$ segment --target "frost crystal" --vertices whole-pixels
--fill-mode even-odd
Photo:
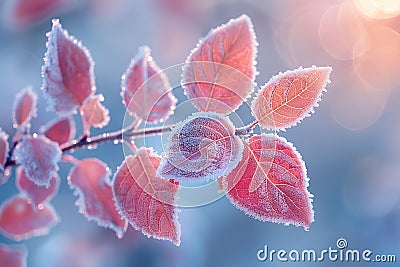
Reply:
[[[240,160],[243,148],[243,144],[239,137],[235,135],[235,130],[233,125],[228,118],[220,114],[209,112],[198,112],[175,126],[165,146],[165,156],[160,166],[157,171],[158,175],[167,179],[174,179],[178,181],[185,181],[202,182],[215,179],[228,174],[234,169]]]
[[[19,142],[14,151],[14,156],[17,163],[20,164],[25,171],[27,175],[36,185],[49,187],[51,179],[55,176],[58,170],[57,164],[60,161],[62,152],[57,143],[53,142],[44,136],[26,136]]]
[[[85,100],[96,90],[95,86],[93,70],[94,63],[88,50],[79,42],[73,37],[69,35],[61,26],[58,20],[53,20],[52,31],[48,34],[47,51],[44,60],[44,65],[42,69],[43,82],[42,89],[48,101],[49,109],[63,115],[67,115],[76,112],[76,108],[82,105]]]

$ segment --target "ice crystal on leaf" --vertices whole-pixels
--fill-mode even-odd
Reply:
[[[210,111],[223,114],[227,114],[237,109],[253,90],[256,73],[255,62],[257,50],[256,49],[257,43],[250,18],[245,15],[236,18],[221,26],[212,30],[205,38],[201,39],[198,45],[191,53],[187,59],[183,69],[182,87],[183,87],[187,96],[199,111]]]
[[[180,225],[177,220],[179,211],[175,207],[176,196],[178,189],[178,185],[170,182],[161,178],[156,177],[156,171],[162,159],[150,149],[140,147],[135,156],[127,156],[116,173],[113,182],[113,192],[116,205],[122,216],[127,219],[134,228],[142,231],[145,235],[160,239],[164,239],[169,240],[179,247],[180,242]]]
[[[88,158],[74,163],[77,164],[73,167],[68,177],[69,184],[79,197],[76,203],[81,213],[85,215],[90,220],[94,220],[101,226],[114,230],[119,238],[123,236],[127,227],[127,223],[125,219],[122,219],[114,204],[112,190],[109,178],[110,173],[107,166],[99,160],[94,158]]]
[[[129,112],[137,117],[150,123],[156,123],[167,119],[174,109],[177,101],[172,93],[172,89],[169,83],[168,78],[164,72],[159,68],[150,54],[151,50],[146,46],[144,46],[139,48],[137,55],[132,60],[125,73],[122,77],[121,87],[122,89],[121,94],[123,101]]]
[[[54,142],[44,136],[25,136],[17,145],[14,151],[14,156],[18,164],[20,164],[25,171],[29,179],[39,186],[44,186],[49,187],[51,179],[55,176],[58,170],[58,163],[61,158],[62,153],[57,143]]]
[[[58,20],[53,20],[53,26],[51,31],[48,35],[47,50],[44,61],[45,63],[42,69],[43,81],[42,89],[48,100],[49,109],[59,114],[70,114],[76,112],[77,107],[82,106],[84,102],[95,90],[95,86],[93,70],[94,63],[87,49],[80,44],[74,37],[70,36],[61,26]]]
[[[200,112],[195,113],[184,121],[176,125],[168,139],[165,149],[165,154],[160,166],[157,171],[158,175],[167,179],[174,179],[178,181],[186,181],[201,182],[215,179],[221,176],[229,174],[235,168],[241,157],[243,146],[239,137],[235,135],[235,128],[228,118],[220,114],[209,112]]]
[[[329,67],[313,67],[309,68],[301,68],[283,73],[273,77],[269,82],[265,84],[259,92],[252,104],[252,111],[261,126],[269,129],[278,130],[282,130],[295,125],[313,112],[313,107],[316,106],[321,97],[323,91],[326,85],[329,81],[329,76],[332,69]]]
[[[75,127],[75,123],[72,117],[60,117],[62,118],[57,118],[54,120],[50,122],[43,127],[41,128],[41,132],[49,139],[61,145],[69,141],[74,137],[76,132]]]
[[[16,175],[16,183],[17,187],[21,193],[25,195],[35,207],[38,207],[39,205],[49,201],[57,194],[60,182],[60,178],[57,173],[51,180],[49,187],[36,185],[26,174],[25,170],[18,167]]]
[[[102,128],[108,124],[110,120],[108,108],[107,110],[101,103],[104,99],[103,95],[96,95],[87,99],[83,105],[81,109],[82,115],[84,119],[88,126],[90,126],[98,128]]]
[[[247,214],[262,221],[268,221],[280,223],[288,223],[302,226],[307,230],[313,220],[313,212],[311,202],[311,195],[307,192],[308,183],[308,179],[305,166],[300,154],[296,150],[291,143],[287,142],[284,138],[271,134],[269,135],[255,135],[245,142],[245,148],[243,152],[243,157],[236,168],[223,180],[223,187],[232,203]]]

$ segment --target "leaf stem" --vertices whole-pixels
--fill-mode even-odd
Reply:
[[[240,136],[244,136],[248,135],[252,132],[254,128],[259,122],[256,120],[254,121],[248,125],[244,126],[240,128],[236,128],[235,133],[236,135]]]

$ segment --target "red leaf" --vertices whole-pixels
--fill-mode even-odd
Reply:
[[[211,111],[224,114],[227,114],[237,109],[253,90],[256,73],[255,63],[256,55],[256,39],[251,21],[245,14],[238,18],[230,20],[228,23],[210,31],[208,35],[198,43],[197,47],[192,51],[188,58],[184,67],[182,83],[185,93],[199,111]]]
[[[94,63],[87,49],[73,37],[69,35],[61,26],[58,20],[53,20],[52,30],[48,35],[47,50],[44,61],[44,65],[42,69],[43,81],[42,89],[47,97],[49,105],[49,109],[60,114],[66,114],[75,113],[77,107],[83,105],[83,102],[96,90],[95,85],[93,71],[93,67]]]
[[[117,210],[114,204],[112,190],[109,178],[109,169],[104,163],[97,159],[91,158],[76,162],[76,166],[72,168],[68,178],[69,183],[79,197],[76,203],[81,213],[90,220],[94,220],[99,225],[114,230],[119,238],[122,238],[126,230],[127,226],[126,220],[122,219]]]
[[[137,230],[141,229],[144,234],[159,239],[164,239],[169,240],[179,247],[180,241],[180,225],[177,220],[179,210],[174,207],[177,195],[178,185],[174,183],[160,178],[156,178],[156,170],[160,164],[161,158],[150,149],[141,148],[137,151],[136,156],[127,156],[115,175],[113,182],[113,190],[115,202],[117,207],[120,212],[130,223]]]
[[[10,245],[0,244],[0,266],[5,267],[26,267],[27,265],[27,250],[24,246],[20,246]]]
[[[172,93],[172,89],[169,83],[168,78],[164,72],[157,65],[150,54],[151,50],[146,46],[144,46],[139,48],[138,54],[132,60],[126,72],[122,77],[121,87],[122,89],[121,94],[123,101],[129,112],[137,117],[150,123],[156,123],[167,119],[174,109],[177,101]]]
[[[13,114],[13,122],[15,128],[24,126],[29,124],[31,119],[37,115],[37,110],[36,106],[37,100],[37,95],[33,92],[31,87],[26,87],[20,91],[17,95],[14,103]]]
[[[214,179],[229,174],[236,166],[240,160],[243,148],[243,144],[239,137],[235,135],[235,130],[233,125],[228,118],[220,114],[209,112],[200,112],[195,113],[184,121],[176,125],[168,139],[165,149],[165,156],[157,172],[162,177],[179,181],[191,181],[202,182]]]
[[[104,99],[103,95],[95,95],[85,101],[85,102],[81,109],[83,117],[88,126],[92,126],[98,128],[102,128],[108,124],[110,120],[108,108],[107,110],[101,103]]]
[[[30,180],[36,184],[36,185],[49,187],[51,179],[55,176],[58,170],[57,164],[60,161],[62,152],[57,143],[53,142],[44,136],[39,136],[35,135],[33,136],[26,136],[19,142],[14,151],[14,155],[16,162],[22,166]]]
[[[45,126],[41,128],[41,132],[48,138],[53,141],[58,143],[60,145],[65,143],[69,141],[74,137],[76,132],[74,120],[70,117],[61,117],[63,118],[58,118],[50,122]]]
[[[65,7],[68,2],[69,1],[61,0],[7,0],[3,6],[4,8],[4,12],[5,22],[6,26],[12,29],[19,30],[29,27],[51,16]]]
[[[58,217],[53,207],[49,204],[44,204],[41,210],[33,207],[28,199],[19,195],[17,195],[4,202],[0,209],[0,231],[7,237],[17,240],[27,239],[33,236],[39,236],[47,234],[52,227],[59,221]]]
[[[9,150],[8,137],[8,135],[3,131],[2,131],[0,127],[0,170],[5,165],[7,158]]]
[[[30,179],[22,168],[18,168],[16,176],[16,185],[20,192],[25,195],[31,202],[34,207],[41,207],[43,203],[50,201],[57,193],[59,187],[60,181],[60,177],[56,174],[50,182],[50,186],[47,188],[44,186],[38,186],[34,183]]]
[[[284,138],[273,135],[262,135],[260,136],[253,136],[245,146],[242,159],[236,168],[224,180],[224,189],[228,192],[227,196],[234,205],[247,214],[261,221],[269,221],[277,223],[284,223],[303,226],[307,230],[313,220],[313,213],[311,201],[312,195],[307,192],[308,180],[305,166],[300,154],[294,148],[291,143],[287,142]]]
[[[252,104],[252,111],[261,126],[268,129],[281,130],[295,125],[313,112],[313,108],[319,101],[327,83],[329,82],[329,76],[332,70],[330,67],[313,67],[305,69],[301,68],[283,73],[273,77],[268,83],[264,85],[256,97]]]

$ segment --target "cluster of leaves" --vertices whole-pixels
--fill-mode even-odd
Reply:
[[[251,20],[244,15],[210,31],[189,55],[183,68],[182,85],[185,93],[198,111],[172,127],[163,156],[146,147],[136,148],[133,142],[134,133],[144,120],[148,125],[165,121],[172,113],[177,103],[166,75],[153,60],[148,47],[141,47],[129,65],[121,81],[121,95],[128,112],[137,119],[134,123],[122,131],[91,137],[90,132],[91,127],[103,128],[110,120],[108,111],[101,103],[104,97],[96,92],[92,58],[88,50],[62,28],[58,20],[53,20],[53,27],[48,36],[47,48],[43,70],[43,92],[48,101],[48,108],[59,116],[35,133],[31,134],[30,120],[36,116],[36,95],[31,88],[24,89],[17,95],[12,119],[16,130],[10,147],[7,134],[0,130],[0,169],[8,176],[12,166],[17,166],[16,184],[20,192],[3,203],[0,209],[0,231],[7,236],[19,240],[46,233],[57,221],[57,215],[49,201],[57,192],[60,181],[57,171],[59,161],[71,162],[73,166],[67,178],[70,186],[78,196],[77,207],[87,218],[115,231],[118,237],[122,237],[127,229],[128,223],[148,236],[169,240],[179,246],[181,233],[176,202],[180,182],[203,182],[218,179],[220,186],[232,203],[247,214],[259,220],[295,224],[308,229],[313,220],[312,197],[307,190],[308,180],[304,163],[292,144],[275,134],[253,134],[252,129],[257,125],[270,130],[283,130],[295,125],[312,112],[328,82],[331,69],[327,67],[300,68],[277,75],[264,85],[254,98],[251,107],[255,120],[250,126],[236,128],[227,116],[237,109],[251,94],[255,87],[257,43]],[[126,141],[135,153],[125,158],[111,180],[108,165],[96,158],[77,159],[67,153],[77,148],[98,144],[107,141]],[[83,134],[75,139],[75,126],[72,116],[78,112],[83,121]],[[154,127],[148,130],[157,135],[163,129]]]

